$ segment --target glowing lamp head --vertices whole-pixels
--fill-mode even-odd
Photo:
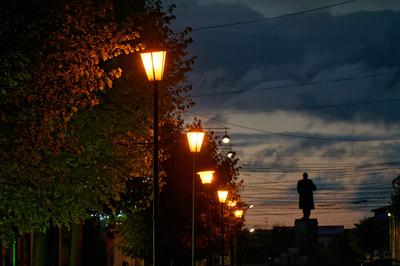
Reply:
[[[255,228],[250,228],[252,229],[249,229],[250,234],[251,233],[255,232]]]
[[[200,176],[202,184],[210,184],[212,182],[213,176],[213,175],[215,171],[203,171],[196,173]]]
[[[255,207],[254,206],[252,203],[250,206],[249,204],[249,207],[250,209]]]
[[[239,209],[235,211],[234,214],[236,218],[242,218],[243,214],[243,210]]]
[[[233,151],[229,151],[227,154],[228,159],[229,158],[233,158],[234,156],[234,152]]]
[[[191,131],[186,133],[189,145],[190,151],[193,152],[200,152],[201,148],[205,133],[200,131],[198,132]]]
[[[222,137],[222,141],[224,144],[228,144],[230,141],[230,139],[228,135],[226,134]]]
[[[220,203],[225,203],[228,195],[228,191],[224,190],[218,190],[218,198]]]
[[[165,63],[166,51],[159,51],[157,52],[153,52],[141,53],[141,58],[149,81],[158,81],[162,80],[163,76]]]

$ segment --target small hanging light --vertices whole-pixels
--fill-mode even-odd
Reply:
[[[224,144],[228,144],[230,142],[230,138],[227,133],[227,129],[225,126],[225,133],[223,137],[222,136],[222,141]]]

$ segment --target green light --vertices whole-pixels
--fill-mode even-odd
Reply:
[[[16,266],[16,241],[14,238],[12,245],[12,265],[15,266]]]

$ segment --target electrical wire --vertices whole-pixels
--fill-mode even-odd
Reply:
[[[371,138],[370,137],[366,138],[332,138],[322,137],[308,136],[286,133],[278,132],[251,127],[238,124],[207,116],[204,116],[190,111],[186,111],[196,116],[202,117],[204,118],[235,127],[241,128],[263,133],[280,136],[282,137],[297,138],[306,139],[316,141],[323,141],[346,142],[373,142],[396,141],[400,140],[399,136],[395,138],[393,137]]]
[[[342,107],[350,107],[357,106],[374,104],[378,104],[394,102],[399,102],[400,98],[386,98],[388,99],[372,100],[368,101],[352,102],[334,104],[320,105],[308,106],[298,107],[288,108],[290,107],[282,108],[277,108],[273,110],[263,111],[250,111],[228,112],[220,112],[217,114],[227,116],[231,115],[244,114],[260,114],[276,112],[281,111],[296,111],[307,110],[328,109]],[[205,115],[211,115],[209,114],[201,114],[202,116]]]
[[[200,94],[190,96],[194,98],[202,97],[206,97],[223,95],[232,94],[237,94],[253,92],[261,91],[265,91],[281,89],[296,88],[310,86],[340,82],[356,80],[373,78],[392,75],[396,73],[397,72],[388,72],[390,73],[385,73],[369,74],[369,75],[345,77],[327,80],[309,82],[298,85],[299,84],[281,85],[273,86],[269,87],[254,89],[251,90],[245,89],[226,91],[210,93]]]
[[[300,11],[271,17],[241,21],[229,23],[215,25],[205,26],[194,27],[193,26],[192,31],[197,31],[213,29],[230,27],[247,24],[256,23],[266,21],[279,19],[289,17],[301,15],[327,9],[334,7],[346,5],[353,2],[358,1],[356,0],[348,0],[350,1],[345,1],[319,7]]]

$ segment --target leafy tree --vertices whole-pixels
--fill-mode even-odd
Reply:
[[[151,95],[137,56],[129,55],[155,43],[167,50],[167,70],[165,80],[160,87],[160,123],[162,127],[179,128],[182,124],[180,113],[192,103],[180,95],[191,87],[183,84],[186,72],[190,70],[193,60],[185,58],[187,45],[191,41],[186,36],[187,31],[175,34],[169,28],[169,23],[173,16],[162,11],[159,1],[144,2],[120,1],[71,1],[44,1],[37,5],[36,1],[8,1],[2,4],[3,17],[8,19],[0,31],[0,37],[9,41],[2,44],[0,59],[0,80],[2,87],[0,94],[0,121],[1,125],[0,138],[0,214],[0,238],[11,237],[10,232],[44,231],[52,225],[68,226],[85,218],[91,213],[107,212],[114,213],[121,204],[121,193],[125,191],[128,180],[139,178],[149,185],[151,154],[149,143],[151,139]],[[148,197],[145,191],[136,196],[136,205],[148,206]],[[167,150],[161,150],[162,160]]]
[[[368,217],[360,220],[359,224],[355,224],[354,239],[354,243],[357,248],[361,251],[367,254],[373,255],[373,250],[380,250],[388,248],[389,242],[388,220],[382,219],[378,219],[374,217]]]
[[[333,237],[328,244],[326,254],[327,252],[327,265],[359,265],[359,261],[362,257],[360,253],[356,251],[352,244],[352,234],[348,231],[341,235]]]

